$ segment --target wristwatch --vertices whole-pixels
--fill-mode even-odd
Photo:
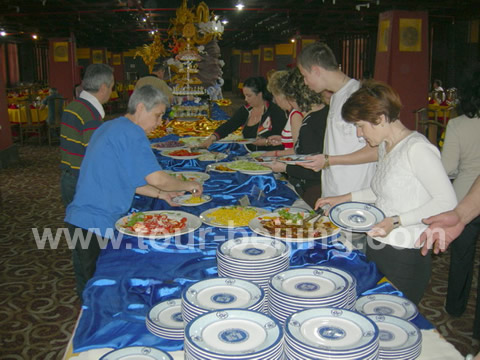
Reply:
[[[393,224],[393,228],[395,229],[401,226],[401,221],[399,216],[397,215],[393,216],[392,215]]]
[[[324,154],[324,158],[325,160],[324,164],[323,169],[326,169],[330,167],[329,156],[328,154]]]

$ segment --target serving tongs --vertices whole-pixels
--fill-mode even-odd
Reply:
[[[319,217],[323,216],[325,212],[325,209],[321,208],[314,210],[314,213],[303,219],[304,224],[305,223],[310,221],[315,220]]]

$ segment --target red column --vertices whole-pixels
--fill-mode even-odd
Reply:
[[[5,86],[6,82],[4,78],[4,72],[0,70],[0,152],[10,147],[13,143],[7,107],[8,106],[7,101],[7,97],[6,90]]]
[[[386,82],[399,92],[403,105],[400,117],[403,123],[411,129],[415,129],[415,120],[414,111],[427,105],[429,83],[428,40],[428,13],[423,11],[388,11],[380,14],[377,41],[377,46],[374,79]]]

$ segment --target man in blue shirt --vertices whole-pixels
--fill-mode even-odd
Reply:
[[[80,296],[87,281],[93,276],[100,249],[99,242],[104,243],[100,237],[112,237],[115,222],[127,213],[133,200],[135,193],[142,195],[163,199],[170,203],[171,198],[178,195],[177,191],[189,191],[201,195],[203,188],[198,182],[179,180],[162,171],[151,149],[147,134],[157,127],[160,122],[168,104],[168,98],[159,90],[147,85],[134,91],[129,101],[126,115],[105,123],[96,130],[91,139],[81,166],[78,182],[74,199],[67,208],[65,220],[69,225],[69,230],[72,237],[78,227],[86,240],[87,236],[92,236],[90,244],[83,249],[81,242],[77,242],[73,257],[75,265],[77,284],[77,291]]]

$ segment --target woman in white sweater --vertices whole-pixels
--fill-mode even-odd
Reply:
[[[455,194],[441,162],[439,151],[424,136],[405,127],[399,118],[401,103],[398,93],[386,84],[374,81],[368,81],[346,101],[342,109],[342,115],[345,120],[355,124],[358,136],[362,137],[373,147],[378,147],[378,162],[376,171],[370,188],[339,196],[319,199],[316,204],[316,208],[328,204],[332,206],[342,202],[355,201],[372,203],[385,213],[387,217],[366,234],[370,236],[367,242],[366,258],[376,263],[380,271],[413,302],[418,303],[421,299],[429,281],[431,270],[431,256],[423,257],[420,252],[414,245],[416,240],[425,228],[422,219],[440,212],[453,209],[457,203]]]

